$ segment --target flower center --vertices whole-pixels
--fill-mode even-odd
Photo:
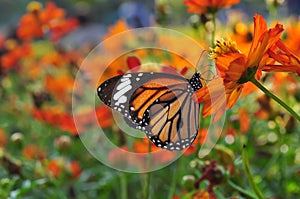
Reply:
[[[213,50],[212,48],[211,51],[210,57],[213,59],[215,59],[219,56],[223,54],[232,53],[240,53],[240,51],[238,50],[236,42],[229,39],[230,40],[226,40],[222,39],[223,40],[219,40],[216,42],[216,46]]]

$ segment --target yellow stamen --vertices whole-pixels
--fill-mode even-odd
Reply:
[[[223,54],[232,53],[240,53],[240,51],[238,50],[236,42],[229,39],[230,40],[226,40],[222,39],[223,40],[219,40],[216,42],[216,46],[213,50],[212,48],[211,51],[210,57],[213,59],[215,59],[219,56]]]
[[[30,2],[27,6],[28,13],[29,12],[35,12],[41,10],[43,6],[42,5],[40,2],[36,1],[34,1]]]

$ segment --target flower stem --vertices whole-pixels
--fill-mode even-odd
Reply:
[[[120,179],[121,195],[121,199],[127,199],[127,182],[126,175],[125,173],[121,173],[120,175]]]
[[[273,94],[267,89],[259,82],[254,78],[254,77],[249,80],[262,91],[268,96],[270,97],[283,107],[294,117],[299,121],[300,121],[300,116],[290,107],[275,95]]]
[[[145,199],[149,199],[150,188],[151,172],[148,172],[145,177],[145,184],[143,192],[144,198]],[[151,159],[151,142],[149,139],[148,144],[148,152],[147,165],[147,169],[150,169]]]
[[[176,184],[177,180],[176,182],[177,174],[177,165],[179,160],[178,160],[173,164],[175,164],[174,167],[174,169],[171,183],[168,195],[168,199],[172,199],[174,195],[176,187]]]
[[[264,199],[264,196],[263,195],[254,182],[253,178],[250,171],[248,158],[246,150],[246,145],[244,145],[243,148],[242,153],[242,157],[244,169],[248,180],[254,192],[259,199]]]
[[[213,11],[212,14],[212,20],[213,28],[211,34],[211,47],[214,48],[215,46],[215,39],[216,25],[216,11]]]

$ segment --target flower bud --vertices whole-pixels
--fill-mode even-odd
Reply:
[[[57,137],[54,142],[55,147],[60,150],[65,150],[69,148],[71,146],[72,142],[69,136],[63,135],[58,137]]]
[[[184,177],[183,175],[182,182],[183,188],[188,191],[190,191],[194,189],[194,185],[196,180],[194,176],[192,175],[185,175]]]
[[[21,148],[23,144],[24,138],[23,134],[19,132],[16,132],[12,134],[10,138],[11,141],[20,148]]]

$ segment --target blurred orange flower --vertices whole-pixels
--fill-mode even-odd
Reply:
[[[58,8],[53,2],[47,2],[44,10],[42,6],[39,2],[33,1],[28,6],[28,13],[23,16],[20,20],[18,29],[17,30],[17,34],[20,39],[26,40],[30,40],[34,38],[38,38],[43,37],[46,33],[50,32],[50,40],[56,41],[64,35],[78,26],[78,21],[75,19],[66,19],[65,17],[66,13],[62,8]]]
[[[55,77],[50,75],[47,75],[45,81],[45,89],[50,93],[55,96],[55,98],[63,102],[64,103],[68,102],[69,99],[70,101],[70,96],[72,92],[73,88],[74,80],[75,79],[71,78],[71,75],[60,75],[59,77]]]
[[[184,5],[188,6],[188,12],[192,13],[201,14],[208,12],[215,12],[219,9],[227,7],[229,7],[240,2],[240,0],[185,0],[184,3]]]
[[[5,145],[7,141],[7,137],[6,134],[3,129],[0,128],[0,148],[3,148]]]
[[[119,52],[122,50],[122,46],[124,43],[128,43],[128,41],[136,39],[135,37],[131,37],[134,35],[126,35],[126,38],[122,37],[115,37],[113,38],[113,42],[109,42],[105,41],[107,39],[118,34],[128,30],[131,28],[129,27],[124,19],[120,19],[113,25],[109,27],[109,31],[108,32],[103,38],[103,43],[102,43],[105,49],[109,52]]]
[[[113,119],[112,116],[111,111],[108,107],[104,106],[100,106],[95,109],[96,110],[91,110],[87,112],[81,113],[77,113],[75,116],[78,122],[77,126],[75,126],[74,120],[72,114],[65,112],[61,109],[55,107],[49,108],[43,108],[42,110],[37,108],[34,108],[31,113],[34,118],[38,120],[43,121],[49,124],[59,127],[61,130],[69,132],[73,135],[77,135],[77,134],[82,132],[92,123],[91,119],[95,113],[96,112],[97,119],[102,128],[110,127],[113,123]]]
[[[209,82],[207,86],[197,92],[196,95],[199,101],[204,103],[204,107],[203,112],[205,117],[213,113],[217,113],[218,119],[224,110],[219,110],[220,104],[226,103],[226,108],[232,108],[238,99],[245,85],[248,81],[255,76],[258,80],[261,75],[261,71],[276,71],[295,72],[300,73],[300,63],[299,58],[286,47],[280,39],[281,33],[283,32],[283,28],[282,24],[276,24],[274,28],[267,29],[267,24],[261,15],[254,15],[254,37],[247,57],[237,49],[236,43],[230,40],[228,41],[218,41],[216,47],[212,52],[212,57],[215,61],[219,76],[222,78],[225,89],[226,101],[217,101],[219,102],[211,105],[211,98],[207,88],[209,84],[213,84],[211,92],[216,93],[220,90],[220,85],[218,86],[215,81]],[[280,65],[275,65],[276,60]]]
[[[82,172],[82,170],[78,162],[76,161],[71,161],[69,164],[69,170],[74,178],[78,178]]]
[[[18,63],[22,58],[29,57],[31,54],[32,56],[32,50],[30,45],[25,43],[25,44],[20,45],[19,46],[15,40],[7,40],[5,44],[5,46],[7,50],[7,52],[1,56],[1,67],[4,73],[14,68],[18,68]]]
[[[35,108],[34,108],[32,112],[32,116],[38,120],[47,122],[48,123],[55,126],[59,127],[61,130],[70,132],[71,134],[76,135],[77,135],[77,131],[73,118],[70,114],[66,113],[65,113],[61,110],[53,108],[49,108],[42,110]]]
[[[145,153],[157,151],[162,149],[160,148],[155,146],[149,139],[145,138],[141,140],[139,140],[134,142],[133,147],[135,152],[140,153]],[[149,152],[149,141],[151,145]]]
[[[240,122],[239,121],[240,127],[240,132],[243,133],[247,132],[248,131],[250,127],[250,123],[251,121],[248,113],[246,109],[245,108],[241,108],[240,110],[239,108],[238,114]]]
[[[113,25],[109,27],[109,31],[103,38],[103,40],[117,34],[125,31],[131,28],[129,27],[124,19],[121,19],[119,20]]]
[[[47,166],[47,168],[49,172],[53,177],[57,177],[61,174],[63,165],[64,165],[64,162],[60,159],[54,159],[50,160]]]
[[[188,156],[188,155],[192,154],[197,151],[198,146],[201,146],[203,144],[207,134],[207,129],[205,128],[200,128],[202,129],[198,129],[198,133],[197,136],[191,146],[190,146],[184,151],[184,155]]]
[[[31,144],[26,146],[23,149],[23,153],[26,158],[31,159],[35,159],[42,160],[46,158],[46,152],[42,149],[34,145]]]
[[[103,128],[111,127],[114,122],[110,108],[107,108],[109,107],[102,105],[104,106],[99,106],[94,109],[96,110],[89,110],[80,112],[75,115],[77,123],[76,124],[77,129],[80,134],[84,130],[89,127],[88,126],[92,124],[93,122],[91,119],[96,112],[96,114],[99,125]]]
[[[291,22],[287,24],[286,31],[286,36],[284,40],[284,41],[287,47],[288,45],[290,49],[297,53],[298,56],[300,56],[300,45],[299,47],[300,39],[300,20],[297,18],[296,20],[292,20]]]
[[[152,153],[151,155],[153,159],[153,160],[152,164],[156,164],[163,163],[171,161],[175,157],[175,153],[171,151],[164,150],[154,145],[148,138],[143,138],[145,139],[139,140],[134,142],[133,146],[134,150],[134,152],[141,153],[145,153],[159,151],[163,151],[163,156],[159,153]],[[149,141],[151,146],[150,147],[150,152],[149,149]]]

